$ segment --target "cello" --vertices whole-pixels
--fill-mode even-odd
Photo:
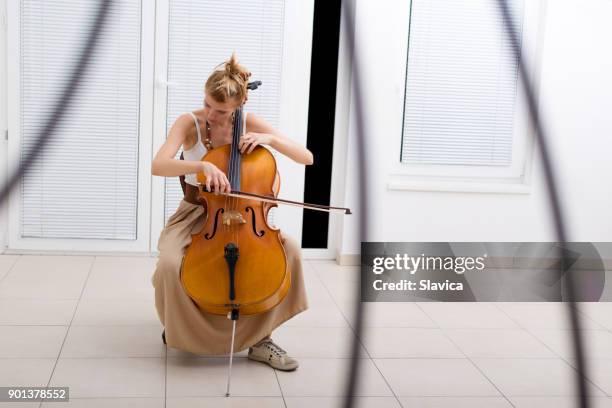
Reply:
[[[214,164],[227,175],[231,188],[230,193],[214,193],[207,190],[204,173],[197,173],[199,201],[205,205],[207,216],[202,230],[197,234],[192,235],[192,241],[185,252],[180,272],[180,280],[186,292],[202,312],[226,316],[232,321],[229,368],[226,396],[229,396],[230,382],[236,324],[241,314],[248,315],[266,312],[281,302],[287,294],[291,284],[291,274],[282,242],[280,229],[270,226],[267,221],[268,212],[279,203],[289,204],[322,211],[338,210],[350,214],[349,208],[323,206],[279,199],[280,179],[274,155],[266,148],[258,145],[250,154],[242,155],[238,147],[243,127],[243,103],[234,110],[232,143],[207,151],[202,159]],[[248,83],[248,89],[256,89],[262,81]]]

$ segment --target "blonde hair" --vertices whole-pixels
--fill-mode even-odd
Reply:
[[[217,68],[223,65],[222,69],[216,69],[207,80],[205,86],[205,92],[219,102],[223,103],[235,99],[241,103],[246,102],[248,89],[247,88],[249,78],[251,74],[246,68],[239,64],[235,53],[232,54],[229,60],[217,66]]]

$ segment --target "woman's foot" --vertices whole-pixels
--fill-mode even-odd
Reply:
[[[289,356],[285,350],[273,342],[271,338],[266,338],[255,345],[249,348],[248,357],[249,359],[266,363],[276,369],[284,371],[291,371],[296,369],[299,365],[297,360]]]

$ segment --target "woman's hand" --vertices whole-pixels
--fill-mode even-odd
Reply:
[[[263,133],[247,132],[241,138],[239,142],[239,148],[241,153],[245,153],[249,154],[254,150],[256,146],[261,145],[271,145],[273,137],[273,135],[267,133]]]
[[[206,186],[208,191],[213,192],[225,192],[229,193],[231,190],[231,186],[229,181],[224,173],[216,166],[212,163],[206,161],[202,161],[202,170],[206,178]]]

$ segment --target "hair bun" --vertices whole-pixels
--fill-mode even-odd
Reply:
[[[206,83],[206,92],[211,95],[217,100],[224,103],[226,100],[235,98],[244,102],[248,97],[248,80],[251,74],[246,68],[239,64],[235,52],[233,52],[229,60],[216,66],[214,71],[208,79]]]
[[[239,65],[235,52],[233,52],[230,58],[225,64],[225,69],[228,74],[233,75],[239,74],[241,75],[245,70]]]
[[[226,73],[230,75],[234,75],[236,72],[236,67],[229,61],[225,63],[225,69]]]

